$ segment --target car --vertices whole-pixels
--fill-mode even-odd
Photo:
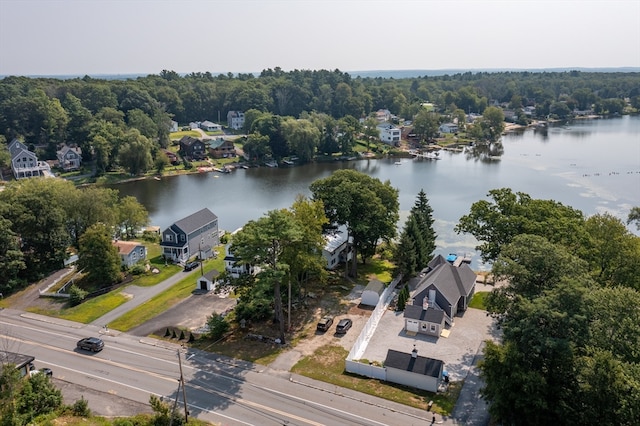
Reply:
[[[39,374],[44,374],[45,376],[52,377],[53,375],[53,373],[51,369],[49,368],[41,368],[38,370],[33,370],[29,371],[30,378],[31,377],[32,377]]]
[[[184,269],[185,272],[190,271],[198,267],[199,263],[198,261],[193,261],[185,264]]]
[[[89,337],[81,339],[77,343],[77,348],[80,349],[95,352],[101,351],[104,347],[104,343],[101,339],[94,337]]]
[[[317,326],[317,330],[323,332],[328,330],[331,326],[333,322],[333,317],[328,315],[323,317],[318,321]]]
[[[336,334],[344,334],[351,328],[352,324],[352,320],[348,318],[344,319],[341,319],[338,323],[336,327]]]

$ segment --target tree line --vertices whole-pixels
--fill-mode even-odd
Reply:
[[[171,119],[183,124],[201,120],[225,121],[228,111],[252,111],[243,130],[250,135],[249,148],[256,156],[271,155],[280,158],[288,154],[307,159],[313,154],[349,153],[355,135],[368,130],[376,137],[372,123],[358,128],[359,120],[380,109],[387,109],[394,115],[411,120],[422,111],[424,102],[434,103],[437,113],[448,119],[472,112],[482,114],[493,101],[504,103],[517,111],[527,105],[535,105],[538,116],[545,117],[551,114],[563,118],[574,109],[592,109],[601,114],[623,113],[628,101],[635,110],[640,106],[640,73],[532,72],[465,73],[433,77],[394,79],[354,77],[338,70],[295,70],[287,72],[276,68],[263,70],[261,75],[193,73],[182,76],[173,71],[164,70],[158,74],[127,80],[106,80],[87,77],[70,79],[7,77],[0,80],[0,136],[8,143],[14,138],[22,138],[30,148],[37,148],[42,159],[54,159],[57,146],[63,142],[81,146],[85,161],[95,160],[97,175],[121,167],[133,174],[142,173],[167,161],[161,149],[168,147]],[[7,152],[0,153],[0,163],[7,164]],[[297,124],[297,118],[309,121]]]

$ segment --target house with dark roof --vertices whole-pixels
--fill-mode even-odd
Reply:
[[[386,381],[400,384],[436,393],[442,379],[443,369],[444,365],[443,361],[431,358],[419,356],[416,348],[410,353],[406,353],[390,349],[388,350],[384,365],[386,372]]]
[[[372,279],[365,288],[361,296],[361,304],[374,307],[377,305],[381,295],[386,287],[384,283],[376,279]]]
[[[206,154],[206,145],[204,141],[200,139],[189,136],[183,136],[179,141],[180,151],[183,156],[189,159],[195,160],[199,160],[204,158]]]
[[[218,138],[207,141],[207,149],[208,153],[211,157],[218,158],[222,158],[235,157],[236,155],[235,147],[232,141],[221,138]]]
[[[455,315],[466,310],[475,290],[476,275],[467,263],[456,263],[457,266],[449,262],[441,255],[437,255],[430,263],[420,276],[413,278],[409,283],[409,288],[412,288],[410,305],[418,306],[425,310],[429,308],[443,311],[445,315],[444,319],[446,323],[452,324]]]
[[[444,312],[430,307],[424,310],[422,306],[412,305],[406,305],[404,311],[405,331],[409,333],[418,333],[438,337],[444,329]]]
[[[0,373],[2,373],[3,368],[8,365],[13,365],[20,372],[20,376],[23,377],[27,376],[33,367],[33,362],[35,359],[33,356],[11,352],[4,351],[0,351]]]
[[[167,228],[162,233],[162,240],[160,244],[164,258],[177,263],[185,263],[192,257],[197,255],[201,259],[213,257],[213,248],[219,244],[218,217],[207,208],[201,210],[176,222]]]

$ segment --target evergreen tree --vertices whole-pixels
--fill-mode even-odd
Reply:
[[[434,223],[433,214],[433,210],[430,205],[425,192],[421,189],[418,195],[415,203],[410,213],[415,217],[425,245],[425,249],[427,254],[425,263],[419,266],[424,266],[431,258],[436,248],[436,243],[437,235],[433,228]]]

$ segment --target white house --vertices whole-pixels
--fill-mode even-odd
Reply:
[[[368,284],[364,290],[361,297],[361,304],[375,307],[378,303],[380,296],[383,292],[385,288],[385,284],[380,281],[376,279],[371,279]]]
[[[415,347],[411,353],[405,353],[389,349],[384,364],[386,371],[386,381],[401,384],[415,388],[425,390],[436,393],[440,384],[442,377],[444,363],[440,360],[419,356]]]
[[[169,130],[171,133],[179,131],[178,130],[178,123],[177,121],[171,120],[171,121],[170,125]]]
[[[238,111],[229,111],[227,115],[227,123],[228,127],[235,130],[239,130],[243,128],[245,123],[245,117],[244,112]]]
[[[352,259],[352,251],[349,247],[346,232],[339,231],[335,233],[325,235],[325,245],[322,254],[326,262],[326,268],[331,270],[336,268],[341,263],[348,261]]]
[[[225,269],[233,278],[237,278],[242,275],[249,274],[253,274],[258,272],[258,268],[251,265],[238,263],[239,259],[233,253],[230,249],[231,244],[227,244],[225,248],[225,256],[224,261],[225,265]]]
[[[385,124],[378,125],[377,128],[379,132],[380,138],[381,141],[388,144],[393,146],[397,146],[400,142],[401,138],[401,129],[400,129],[389,123],[383,123]]]
[[[200,127],[202,130],[211,132],[216,131],[221,131],[223,127],[219,124],[211,122],[207,120],[206,120],[200,123]]]
[[[211,291],[215,289],[218,283],[217,279],[220,274],[216,269],[213,269],[198,278],[196,285],[196,290],[205,291]]]
[[[458,132],[458,125],[454,123],[443,123],[443,124],[439,126],[439,131],[442,133],[446,133],[453,134]]]
[[[53,176],[49,164],[43,161],[38,161],[36,154],[28,150],[27,146],[23,143],[16,139],[15,139],[7,146],[11,157],[11,165],[14,176],[17,179],[44,176]]]
[[[391,120],[392,116],[391,112],[387,109],[378,109],[380,110],[376,111],[375,116],[376,120],[382,123],[387,122]]]

